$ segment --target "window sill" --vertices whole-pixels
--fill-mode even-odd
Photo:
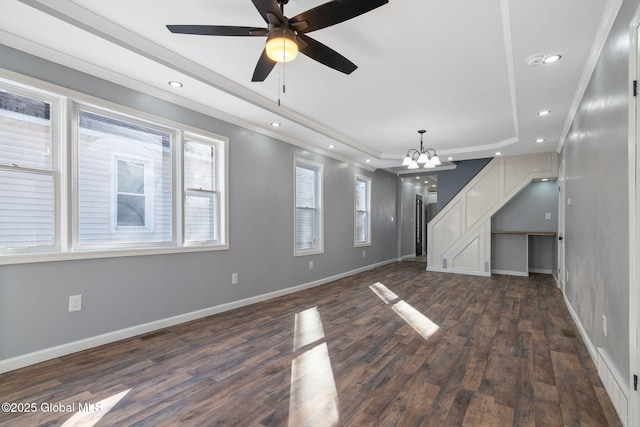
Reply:
[[[47,262],[107,258],[156,255],[186,253],[228,250],[229,245],[219,245],[217,246],[197,246],[175,247],[148,248],[130,249],[99,250],[70,252],[27,253],[13,254],[6,254],[0,255],[0,265],[6,265]]]
[[[324,253],[324,250],[322,249],[314,249],[312,250],[301,251],[297,251],[294,253],[294,257],[298,257],[311,255],[315,255]]]

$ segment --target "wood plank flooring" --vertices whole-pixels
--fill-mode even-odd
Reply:
[[[491,278],[425,272],[423,264],[407,262],[391,264],[305,291],[70,355],[0,375],[0,397],[3,402],[36,403],[35,413],[0,413],[1,426],[87,425],[99,418],[98,425],[206,426],[621,426],[592,362],[551,276],[537,274],[527,278],[495,275]],[[377,293],[369,287],[379,282]]]

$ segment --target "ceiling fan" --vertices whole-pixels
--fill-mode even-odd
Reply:
[[[211,25],[166,25],[172,33],[220,36],[255,36],[267,38],[265,47],[259,59],[251,81],[256,82],[264,81],[274,67],[277,62],[288,62],[294,59],[299,51],[309,57],[329,67],[346,74],[352,73],[357,67],[354,63],[327,46],[309,37],[307,33],[328,27],[356,17],[388,3],[388,0],[334,0],[301,13],[291,18],[284,17],[284,6],[290,0],[251,0],[254,5],[267,24],[269,28]]]

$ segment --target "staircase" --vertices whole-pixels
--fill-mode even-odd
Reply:
[[[483,168],[427,225],[427,270],[485,276],[491,276],[491,217],[513,197],[534,179],[549,178],[556,178],[558,174],[557,153],[546,153],[507,157],[496,157]]]

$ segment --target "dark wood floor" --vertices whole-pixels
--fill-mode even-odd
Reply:
[[[0,425],[85,425],[102,416],[97,425],[206,426],[511,426],[617,426],[621,425],[598,377],[594,365],[550,275],[536,275],[526,278],[496,275],[492,278],[428,273],[420,263],[405,262],[388,265],[316,288],[82,352],[0,375],[0,401],[36,403],[37,411],[20,415],[0,412]]]

